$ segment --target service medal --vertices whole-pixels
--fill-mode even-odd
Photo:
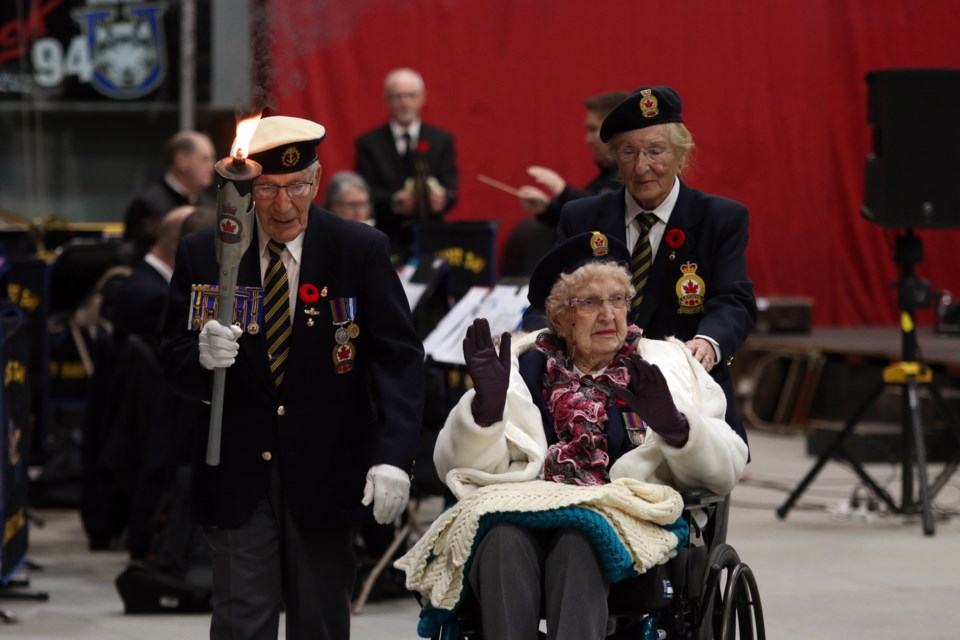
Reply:
[[[634,447],[641,446],[646,438],[647,425],[637,413],[628,411],[624,411],[622,415],[629,440]]]
[[[356,315],[356,310],[357,298],[336,298],[329,301],[333,323],[337,328],[335,331],[335,340],[338,345],[345,345],[350,338],[356,338],[359,334],[359,330],[353,322]]]
[[[345,344],[334,346],[333,355],[333,362],[335,366],[335,372],[338,374],[343,374],[352,370],[356,355],[356,350],[352,342],[347,341]]]

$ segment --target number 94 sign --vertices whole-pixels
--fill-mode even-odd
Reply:
[[[141,97],[155,90],[165,78],[167,67],[166,51],[161,16],[163,9],[162,4],[144,4],[121,7],[95,6],[74,10],[73,16],[80,26],[82,33],[71,38],[65,51],[60,39],[48,37],[37,39],[30,48],[34,80],[39,88],[52,88],[58,86],[68,77],[74,76],[81,82],[89,83],[100,93],[113,99],[132,99]]]

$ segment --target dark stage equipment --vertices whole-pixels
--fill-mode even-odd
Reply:
[[[866,162],[866,180],[864,217],[881,226],[899,228],[941,228],[960,227],[960,183],[956,180],[960,169],[960,120],[957,116],[957,106],[960,102],[960,69],[898,69],[869,72],[866,77],[868,92],[868,120],[873,132],[873,149]]]
[[[897,305],[900,312],[901,361],[886,367],[881,380],[859,406],[776,513],[783,519],[826,463],[832,460],[847,463],[871,492],[895,514],[909,516],[920,514],[925,535],[935,534],[932,501],[960,465],[960,453],[948,461],[933,482],[929,482],[920,397],[923,390],[933,399],[935,407],[954,436],[960,441],[960,419],[944,399],[933,378],[932,370],[921,359],[916,336],[915,311],[933,306],[930,283],[916,275],[915,266],[923,261],[923,247],[913,228],[960,227],[960,192],[956,180],[960,159],[955,150],[960,142],[960,123],[953,112],[960,97],[960,70],[920,70],[873,71],[866,76],[868,87],[868,122],[874,126],[874,149],[867,161],[865,218],[879,225],[899,228],[895,243],[894,260],[898,266]],[[868,474],[859,460],[843,447],[847,439],[852,434],[871,405],[891,386],[899,388],[901,395],[901,443],[902,484],[899,504]]]

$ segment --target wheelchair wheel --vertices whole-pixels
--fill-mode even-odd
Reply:
[[[755,579],[749,566],[741,562],[735,550],[727,544],[719,544],[711,552],[707,566],[703,591],[703,599],[700,606],[698,640],[765,640],[765,632],[760,598]]]

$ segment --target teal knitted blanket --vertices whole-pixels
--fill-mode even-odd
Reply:
[[[566,507],[552,510],[537,512],[497,512],[482,516],[472,544],[471,555],[465,566],[464,576],[468,575],[478,544],[493,525],[503,521],[531,528],[552,529],[575,527],[587,534],[591,541],[607,578],[613,583],[638,575],[633,566],[633,558],[613,528],[604,517],[592,510],[582,507]],[[451,636],[453,625],[449,624],[469,591],[469,583],[462,584],[460,599],[453,609],[439,609],[427,603],[421,611],[417,634],[424,638],[430,638],[438,634],[444,640]],[[687,545],[689,537],[688,524],[680,517],[676,522],[663,528],[675,535],[678,541],[675,548],[680,549]]]

